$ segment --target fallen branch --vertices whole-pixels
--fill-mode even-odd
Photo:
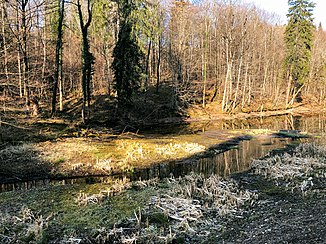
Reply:
[[[16,128],[26,130],[32,130],[30,128],[26,128],[21,126],[16,125],[6,122],[0,120],[0,128],[2,124],[10,126]]]

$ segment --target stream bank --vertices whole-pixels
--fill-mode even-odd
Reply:
[[[326,204],[325,186],[326,178],[326,148],[309,143],[284,152],[279,152],[254,161],[250,171],[235,174],[230,179],[213,175],[206,177],[194,173],[184,177],[134,182],[118,181],[99,184],[63,186],[57,185],[26,191],[1,193],[0,204],[0,215],[2,222],[0,229],[0,239],[2,243],[28,242],[33,243],[144,243],[205,243],[325,243]],[[284,175],[282,169],[285,165],[288,169]]]

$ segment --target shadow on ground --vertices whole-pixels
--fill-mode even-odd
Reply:
[[[40,153],[42,153],[31,145],[23,144],[24,145],[9,146],[1,150],[0,157],[0,183],[7,183],[22,182],[30,180],[40,180],[49,177],[50,171],[53,166],[46,162],[40,159]]]

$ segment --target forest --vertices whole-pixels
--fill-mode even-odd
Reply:
[[[288,0],[287,23],[280,22],[281,17],[239,0],[0,0],[0,243],[215,243],[326,243],[326,207],[326,33],[322,24],[315,24],[313,12],[317,5],[308,0]]]
[[[77,110],[84,123],[96,109],[96,98],[106,99],[111,107],[108,117],[114,117],[119,103],[122,111],[132,109],[137,114],[145,110],[149,113],[140,116],[158,117],[171,116],[171,110],[181,114],[193,106],[211,108],[220,113],[227,113],[278,110],[292,107],[298,96],[307,103],[322,104],[325,99],[326,35],[321,25],[317,27],[313,26],[312,5],[292,7],[299,8],[299,12],[289,11],[289,25],[278,25],[279,18],[256,7],[252,4],[245,4],[238,0],[224,1],[110,1],[106,0],[90,1],[32,0],[10,1],[1,0],[1,32],[0,91],[3,98],[12,98],[24,101],[27,109],[34,104],[34,109],[31,113],[38,114],[38,105],[51,116],[66,110]],[[304,35],[298,43],[291,43],[294,31],[298,26]],[[302,28],[295,20],[304,15]]]

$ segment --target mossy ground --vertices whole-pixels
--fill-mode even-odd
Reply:
[[[27,236],[34,235],[33,241],[42,240],[43,244],[49,241],[68,241],[69,238],[84,238],[92,235],[102,228],[110,228],[124,220],[134,217],[134,212],[143,207],[148,201],[149,197],[155,194],[153,189],[140,190],[136,191],[131,189],[117,193],[113,196],[108,193],[112,187],[112,183],[108,184],[102,184],[80,185],[57,185],[25,191],[9,192],[1,193],[0,204],[0,215],[2,222],[0,230],[0,235],[8,236],[9,244],[15,241],[22,241]],[[26,209],[31,215],[26,216]],[[6,238],[1,239],[3,242]],[[42,226],[39,225],[42,221]]]
[[[110,242],[116,240],[120,242],[134,236],[139,243],[146,243],[148,239],[158,244],[166,240],[183,240],[193,232],[192,228],[198,228],[196,218],[202,219],[201,205],[208,205],[217,210],[221,208],[231,212],[241,201],[245,201],[250,195],[246,196],[234,187],[237,187],[232,182],[229,187],[227,181],[220,183],[220,179],[216,177],[209,181],[201,177],[193,176],[185,179],[175,179],[158,181],[131,183],[119,181],[108,184],[76,185],[68,186],[57,185],[33,190],[2,193],[0,203],[0,216],[2,223],[0,230],[0,240],[4,243],[24,242],[37,243],[64,243],[74,240],[81,240],[83,244],[87,239],[94,243],[100,243],[104,240]],[[213,195],[194,188],[190,194],[186,189],[194,184],[200,186],[204,185]],[[109,188],[116,187],[120,184],[127,188],[113,194],[108,194]],[[217,193],[218,188],[211,188],[212,183],[224,189],[220,196]],[[174,207],[183,208],[182,212]],[[204,226],[206,221],[201,222]],[[112,234],[115,230],[118,233]],[[161,210],[166,207],[166,211]]]

